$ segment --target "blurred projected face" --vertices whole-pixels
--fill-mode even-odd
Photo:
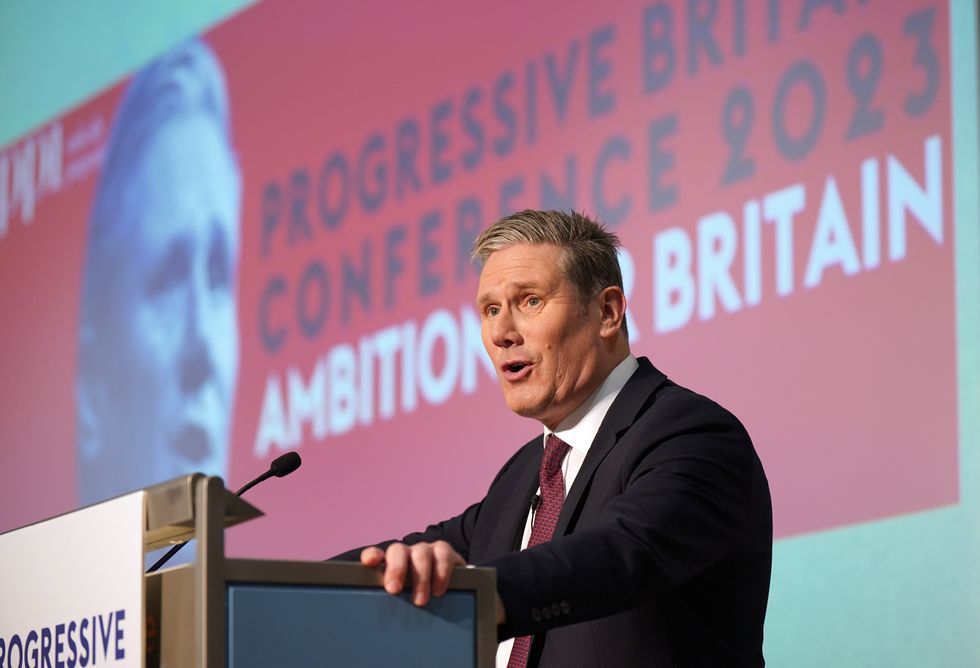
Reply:
[[[101,341],[113,343],[101,356],[111,356],[113,371],[107,374],[101,427],[105,466],[124,471],[127,480],[120,490],[137,488],[196,470],[224,475],[227,460],[231,412],[237,372],[238,342],[235,289],[236,260],[238,252],[239,176],[226,142],[213,121],[203,114],[172,118],[156,131],[138,160],[124,190],[121,215],[125,216],[112,299],[106,310],[107,322],[100,323]]]

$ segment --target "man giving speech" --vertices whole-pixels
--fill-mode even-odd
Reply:
[[[771,570],[772,514],[767,479],[747,432],[734,416],[714,402],[672,382],[646,359],[630,353],[625,317],[627,307],[617,255],[618,238],[595,221],[575,212],[523,211],[497,221],[475,241],[473,254],[482,264],[476,303],[481,317],[483,342],[495,367],[506,403],[517,414],[540,421],[544,431],[522,446],[501,469],[482,499],[455,517],[404,538],[344,555],[371,567],[383,566],[385,590],[396,594],[409,585],[416,605],[446,592],[452,567],[468,563],[497,569],[499,646],[496,665],[514,667],[672,666],[763,667],[762,639]]]

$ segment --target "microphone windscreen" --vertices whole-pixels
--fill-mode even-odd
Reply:
[[[288,452],[274,460],[270,465],[271,472],[277,477],[283,477],[291,473],[300,467],[301,463],[301,459],[299,454],[295,452]]]

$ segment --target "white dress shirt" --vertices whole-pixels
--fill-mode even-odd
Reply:
[[[604,418],[613,402],[625,384],[639,366],[634,355],[628,355],[607,377],[597,390],[559,424],[553,433],[570,446],[569,451],[562,463],[562,471],[566,497],[580,469]],[[506,668],[513,644],[513,638],[499,643],[495,662],[496,668]],[[530,538],[533,520],[533,511],[529,511],[521,543],[521,550],[526,549]],[[552,432],[545,426],[543,444]],[[536,493],[540,494],[540,487]]]

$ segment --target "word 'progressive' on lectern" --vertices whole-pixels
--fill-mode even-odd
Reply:
[[[146,575],[146,666],[250,667],[255,666],[406,666],[491,668],[496,648],[495,575],[492,569],[456,568],[447,593],[423,608],[412,605],[408,595],[390,596],[381,587],[381,573],[354,563],[251,560],[224,558],[224,527],[261,515],[255,507],[225,490],[221,479],[197,474],[147,489],[146,551],[192,537],[198,539],[194,562]]]

